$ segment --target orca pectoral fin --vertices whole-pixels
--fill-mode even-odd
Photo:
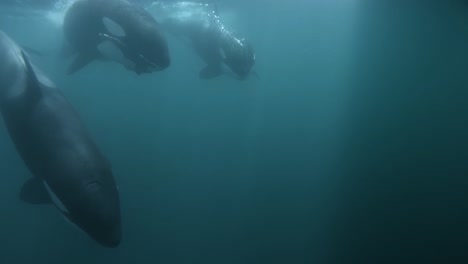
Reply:
[[[67,71],[68,74],[72,74],[75,73],[83,68],[95,59],[95,56],[94,56],[87,54],[79,54],[74,60],[69,67]]]
[[[200,71],[199,76],[202,79],[209,79],[217,77],[223,74],[221,65],[215,64],[217,65],[208,65]]]
[[[47,191],[44,186],[43,181],[43,180],[37,177],[35,177],[26,181],[23,185],[20,192],[20,199],[24,202],[31,204],[47,204],[52,203],[52,201]]]

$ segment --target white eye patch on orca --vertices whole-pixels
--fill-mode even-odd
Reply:
[[[52,190],[48,184],[44,181],[43,182],[45,187],[52,201],[60,211],[64,213],[69,214],[69,212],[67,208],[65,206]]]
[[[114,36],[120,37],[124,37],[126,36],[126,32],[125,31],[119,24],[107,17],[103,17],[102,21],[108,32]]]

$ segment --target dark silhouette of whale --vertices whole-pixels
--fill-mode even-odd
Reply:
[[[24,201],[36,204],[53,202],[65,217],[83,230],[99,243],[108,247],[117,247],[121,240],[121,224],[119,196],[109,163],[100,151],[83,124],[78,114],[60,91],[39,69],[32,65],[24,51],[8,36],[0,30],[0,110],[5,124],[17,150],[31,173],[33,177],[24,184],[19,197]]]
[[[200,71],[199,76],[204,79],[214,78],[223,74],[223,65],[225,65],[241,79],[245,78],[252,72],[252,68],[255,62],[255,53],[251,44],[245,39],[237,38],[220,20],[216,4],[206,4],[191,2],[187,2],[165,3],[159,2],[152,5],[149,10],[159,21],[163,29],[180,38],[187,39],[196,52],[204,61],[207,65]]]
[[[157,71],[167,68],[170,64],[169,48],[156,20],[141,6],[122,0],[78,0],[72,4],[66,13],[63,26],[64,33],[70,47],[65,49],[64,54],[69,55],[78,54],[68,69],[69,74],[76,72],[94,60],[106,60],[115,61],[122,64],[128,69],[134,71],[138,74]]]

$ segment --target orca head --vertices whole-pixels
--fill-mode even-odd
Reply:
[[[171,61],[168,44],[166,39],[159,27],[158,23],[151,23],[147,22],[142,24],[134,33],[135,34],[130,41],[135,54],[133,57],[136,64],[137,71],[146,73],[164,70],[170,66]]]
[[[82,176],[81,180],[70,183],[66,183],[67,187],[60,186],[60,182],[53,181],[43,182],[52,201],[65,217],[99,243],[104,246],[114,248],[120,244],[121,240],[121,227],[120,204],[119,196],[110,170],[101,170],[99,175],[95,175],[89,174],[84,176],[76,174],[70,175],[73,179],[77,179],[76,176]]]
[[[235,39],[227,48],[223,49],[225,57],[224,62],[228,67],[242,79],[246,78],[250,73],[254,64],[255,64],[256,56],[253,48],[251,44],[247,40],[243,39],[239,40]]]
[[[139,20],[134,23],[128,23],[127,27],[125,28],[115,21],[105,16],[103,20],[107,33],[98,34],[101,40],[105,40],[110,42],[118,48],[122,54],[115,56],[118,52],[112,52],[113,56],[107,56],[108,52],[103,52],[98,48],[106,57],[111,57],[112,59],[121,63],[127,68],[139,74],[144,73],[150,73],[156,71],[160,71],[170,66],[170,58],[168,44],[156,21],[152,17]]]
[[[79,226],[97,242],[104,246],[114,248],[120,244],[122,235],[121,231],[120,204],[116,188],[111,186],[107,186],[102,182],[98,180],[85,183],[83,187],[83,194],[84,200],[83,204],[76,213],[67,218]]]

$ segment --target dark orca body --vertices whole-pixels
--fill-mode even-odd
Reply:
[[[78,54],[68,71],[69,73],[73,73],[79,70],[95,59],[113,60],[117,59],[107,57],[99,48],[100,44],[108,42],[121,52],[125,59],[129,61],[132,65],[118,61],[138,74],[160,70],[167,68],[170,64],[170,60],[169,51],[166,39],[160,31],[157,21],[145,10],[141,7],[123,0],[78,0],[72,4],[65,15],[63,28],[65,36],[72,49],[69,53],[74,52]]]
[[[239,78],[243,79],[249,75],[255,62],[255,54],[251,45],[244,40],[236,37],[222,24],[218,15],[216,5],[205,4],[190,2],[179,2],[175,3],[157,3],[150,8],[150,12],[160,21],[162,27],[167,31],[178,37],[184,38],[188,40],[195,51],[203,60],[207,66],[201,70],[199,76],[204,79],[207,79],[219,76],[223,73],[223,65],[228,66]]]
[[[64,96],[61,91],[36,68],[32,65],[22,49],[4,33],[0,31],[0,110],[5,124],[17,150],[28,168],[34,177],[24,184],[20,196],[23,201],[34,203],[42,203],[53,202],[66,218],[75,224],[104,246],[115,247],[120,244],[121,236],[120,203],[117,189],[109,163],[100,151],[81,121],[78,114]]]

